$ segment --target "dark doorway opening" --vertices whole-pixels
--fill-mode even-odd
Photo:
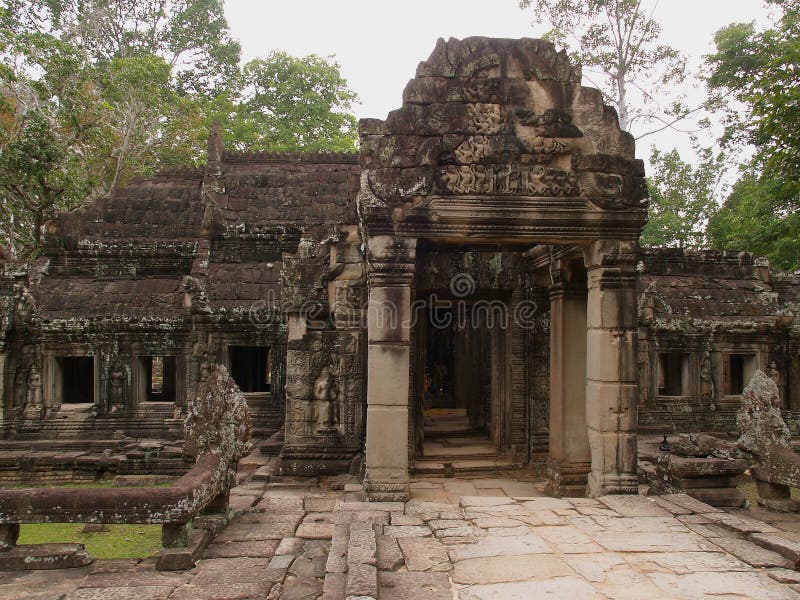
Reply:
[[[150,356],[142,358],[145,373],[146,391],[146,400],[152,402],[175,402],[176,394],[176,362],[174,356]]]
[[[270,353],[268,347],[246,346],[230,346],[229,351],[229,358],[231,375],[243,393],[266,393],[271,391],[271,376]]]
[[[433,307],[428,310],[423,335],[422,356],[422,412],[423,426],[418,429],[424,441],[419,447],[425,460],[444,461],[466,459],[476,454],[485,456],[496,453],[497,443],[491,439],[492,421],[492,394],[491,331],[486,325],[486,315],[468,306],[455,306]]]
[[[59,359],[59,364],[62,375],[62,404],[94,404],[94,357],[88,357],[63,357]]]

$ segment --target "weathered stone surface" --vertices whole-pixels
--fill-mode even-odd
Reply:
[[[765,549],[758,545],[746,540],[732,537],[724,538],[712,538],[713,543],[748,564],[755,567],[770,567],[793,568],[795,563],[773,551]]]
[[[517,555],[511,560],[503,556],[466,559],[455,563],[452,578],[454,582],[469,585],[509,582],[526,580],[535,578],[544,579],[563,577],[572,575],[573,571],[559,558],[549,555],[537,554],[533,555]]]
[[[431,530],[426,526],[394,526],[388,525],[383,527],[383,535],[396,538],[405,537],[431,537],[433,534]]]
[[[795,597],[793,591],[761,574],[749,572],[736,572],[714,573],[705,572],[683,575],[675,575],[663,573],[655,573],[648,575],[667,597],[689,598],[720,597],[726,596],[759,598],[759,600],[788,600]]]
[[[404,558],[406,566],[409,571],[447,571],[451,569],[450,559],[444,545],[437,540],[426,538],[396,538]]]
[[[532,535],[521,537],[481,537],[473,544],[462,544],[452,545],[447,548],[448,553],[452,561],[456,562],[472,558],[510,556],[551,553],[551,548],[540,537]]]
[[[561,577],[549,580],[498,583],[490,585],[481,585],[471,586],[460,595],[465,600],[526,600],[532,598],[578,598],[590,600],[603,600],[607,597],[596,590],[587,582],[577,577]]]
[[[642,533],[630,532],[610,531],[608,532],[594,532],[590,534],[593,539],[605,549],[616,552],[680,552],[713,551],[714,548],[701,537],[691,533],[659,532],[648,532]]]
[[[378,576],[379,590],[379,600],[416,600],[424,598],[428,600],[449,600],[453,597],[448,576],[444,573],[400,573],[380,572]]]
[[[375,566],[363,564],[354,564],[349,566],[347,576],[346,593],[347,597],[366,597],[377,598],[378,589],[377,578],[377,571]]]
[[[415,538],[393,538],[379,534],[376,538],[377,555],[376,564],[379,571],[394,571],[400,568],[404,563],[404,559],[403,554],[398,544],[398,539],[417,539]]]
[[[17,546],[8,551],[0,552],[0,571],[9,571],[70,568],[82,567],[90,564],[92,559],[81,544],[42,544],[38,545],[29,545]]]
[[[262,541],[239,542],[211,543],[204,553],[204,558],[264,557],[268,558],[272,556],[280,543],[276,540],[260,540]]]

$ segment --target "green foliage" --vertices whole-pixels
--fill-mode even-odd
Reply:
[[[750,144],[755,148],[755,156],[741,167],[742,175],[719,212],[709,222],[708,235],[713,247],[747,250],[768,257],[774,265],[786,269],[797,269],[800,264],[800,120],[797,115],[800,101],[800,0],[767,0],[779,11],[772,27],[759,32],[753,23],[734,23],[720,30],[715,36],[716,52],[706,58],[710,72],[706,81],[719,107],[726,115],[726,132],[722,139],[723,145],[734,147]]]
[[[315,55],[295,58],[283,52],[273,52],[265,59],[256,59],[246,64],[243,69],[244,93],[238,112],[240,131],[239,144],[255,150],[302,151],[352,151],[356,149],[357,125],[355,117],[348,113],[356,97],[339,71],[339,65]]]
[[[57,523],[46,524],[22,524],[18,544],[81,543],[94,559],[146,558],[155,555],[162,549],[160,525],[107,525],[105,531],[82,533],[83,524]]]
[[[649,220],[641,235],[641,243],[645,246],[691,248],[706,245],[705,225],[716,209],[714,194],[718,181],[722,159],[721,155],[714,155],[710,149],[700,150],[701,160],[699,166],[695,167],[682,160],[677,150],[665,153],[653,148],[650,159],[652,173],[648,180],[650,191]]]
[[[221,0],[8,0],[0,10],[0,199],[0,241],[19,257],[34,255],[40,249],[43,224],[57,211],[73,208],[84,199],[111,193],[136,175],[148,175],[163,167],[202,164],[205,159],[205,144],[212,121],[220,120],[230,148],[275,151],[339,151],[356,149],[356,121],[349,112],[356,97],[342,77],[337,63],[313,55],[298,59],[278,51],[239,68],[240,45],[230,37]]]
[[[532,7],[538,23],[546,20],[555,28],[545,36],[558,45],[571,48],[573,59],[581,64],[592,83],[602,90],[607,101],[617,108],[621,127],[628,131],[636,120],[669,122],[644,106],[652,107],[668,85],[682,82],[685,69],[685,61],[678,51],[668,45],[659,43],[661,28],[642,4],[642,0],[518,0],[521,8]],[[634,84],[643,97],[642,107],[636,108],[630,105],[629,94]],[[665,111],[671,121],[687,112],[683,106],[676,105]]]
[[[798,199],[791,186],[787,186],[784,181],[770,179],[765,175],[758,176],[751,173],[743,176],[736,184],[727,200],[715,215],[711,217],[708,226],[708,237],[711,248],[722,249],[745,250],[770,259],[771,264],[786,271],[800,269],[800,212],[792,208],[798,204]]]

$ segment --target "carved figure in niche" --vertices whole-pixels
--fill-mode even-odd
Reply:
[[[783,396],[782,377],[776,361],[772,360],[769,364],[766,373],[769,378],[775,383],[779,391],[779,395],[782,400]]]
[[[338,426],[340,418],[339,411],[339,386],[329,366],[327,366],[322,368],[319,375],[315,381],[313,388],[313,428],[316,433],[329,433],[338,431]]]
[[[715,406],[716,390],[716,386],[713,374],[710,355],[707,352],[701,364],[700,376],[701,380],[701,399],[710,404],[712,408]]]
[[[109,378],[110,387],[109,394],[109,412],[113,412],[117,410],[124,410],[126,406],[126,378],[124,370],[119,363],[112,366],[111,372]]]
[[[479,134],[494,134],[498,132],[502,125],[502,120],[501,107],[496,104],[467,104],[467,115],[469,122]]]
[[[27,380],[26,400],[25,409],[25,417],[29,419],[39,419],[43,418],[41,377],[37,366],[34,362],[30,368]]]

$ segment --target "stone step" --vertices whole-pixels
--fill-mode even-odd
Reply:
[[[410,470],[416,475],[423,475],[444,476],[450,472],[444,465],[448,463],[452,465],[452,472],[453,476],[464,475],[491,474],[522,469],[523,464],[504,457],[498,457],[487,459],[467,459],[461,457],[457,460],[452,461],[430,460],[415,460]]]

